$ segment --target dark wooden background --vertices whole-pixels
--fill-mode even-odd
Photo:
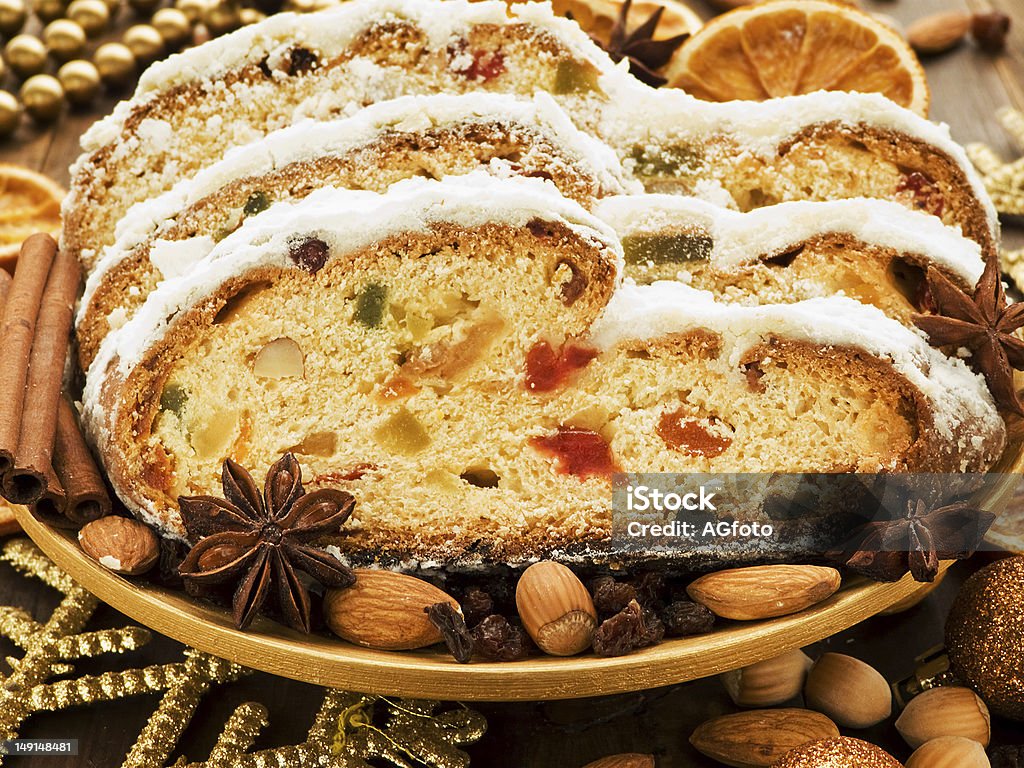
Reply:
[[[710,679],[631,695],[561,702],[477,705],[490,722],[487,737],[471,749],[473,765],[494,768],[553,766],[575,768],[603,755],[624,751],[655,752],[660,768],[716,765],[693,752],[686,740],[699,722],[732,709],[717,679]],[[1020,155],[994,118],[994,111],[1005,104],[1024,109],[1024,0],[888,0],[868,0],[865,5],[905,23],[928,13],[953,8],[999,8],[1016,18],[1007,53],[994,58],[968,46],[925,62],[933,92],[932,118],[948,122],[959,142],[985,141],[1009,159]],[[914,670],[914,657],[941,643],[946,613],[961,581],[987,559],[982,555],[956,567],[945,583],[920,606],[898,616],[874,618],[809,650],[812,655],[828,650],[850,653],[873,664],[890,680],[902,679]],[[22,729],[23,737],[79,738],[80,754],[77,758],[38,757],[12,760],[20,766],[47,768],[81,767],[102,768],[118,766],[158,701],[155,694],[63,713],[33,717]],[[193,759],[205,758],[222,722],[239,703],[255,699],[269,705],[272,723],[257,744],[257,748],[301,741],[322,696],[316,687],[259,674],[211,693],[201,705],[185,736],[184,751]],[[24,125],[13,139],[0,144],[0,162],[18,163],[41,171],[66,185],[68,165],[77,154],[78,135],[97,117],[112,108],[114,99],[105,99],[89,111],[68,113],[50,129]],[[54,592],[17,576],[8,566],[0,564],[0,603],[22,606],[44,618],[57,603]],[[181,654],[179,644],[159,637],[145,648],[113,662],[127,668],[173,660]],[[909,753],[890,722],[859,735],[883,746],[904,760]],[[994,744],[1024,743],[1024,726],[996,719]],[[106,606],[98,612],[94,627],[124,625],[127,619]],[[1007,247],[1024,247],[1024,230],[1006,221],[1005,240]],[[81,673],[96,673],[112,668],[109,658],[79,663]],[[0,659],[16,651],[9,643],[0,640]],[[710,8],[697,6],[706,16]]]

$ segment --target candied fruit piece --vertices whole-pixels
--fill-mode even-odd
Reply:
[[[897,195],[909,196],[914,206],[936,216],[942,217],[945,207],[945,198],[939,186],[931,179],[923,173],[915,171],[902,174],[896,188]]]
[[[557,95],[600,93],[601,89],[599,85],[599,71],[588,62],[583,62],[572,59],[564,59],[558,62],[552,92]]]
[[[732,438],[720,433],[719,428],[720,422],[713,417],[701,420],[690,417],[680,408],[675,411],[662,413],[655,431],[668,447],[692,455],[714,458],[722,454],[732,444]]]
[[[405,408],[402,408],[386,419],[374,432],[374,439],[383,447],[391,452],[406,456],[413,455],[425,449],[431,442],[429,435],[416,417]]]
[[[256,356],[253,365],[253,372],[257,377],[274,379],[293,378],[302,378],[304,374],[304,356],[302,350],[295,341],[287,337],[283,337],[274,340],[262,347]]]
[[[491,316],[463,328],[461,340],[451,342],[439,342],[412,350],[401,367],[401,373],[414,378],[424,376],[435,376],[448,381],[456,378],[476,363],[491,346],[505,327],[505,323],[500,317]]]
[[[216,408],[208,414],[207,419],[190,430],[190,441],[198,457],[202,459],[220,459],[227,455],[238,427],[239,417],[238,411],[228,408]]]
[[[356,295],[355,319],[367,328],[376,328],[380,326],[383,318],[386,305],[387,287],[376,283],[369,283]]]
[[[161,394],[159,409],[180,416],[188,400],[188,394],[184,387],[175,383],[168,383],[164,388]]]
[[[554,433],[529,439],[530,444],[541,453],[554,458],[556,467],[560,472],[583,478],[591,476],[608,477],[618,470],[607,441],[599,434],[591,430],[564,426],[560,426]]]
[[[264,191],[260,190],[252,193],[247,200],[243,207],[243,214],[246,216],[252,216],[260,213],[268,209],[271,203],[270,199]]]
[[[638,234],[626,236],[622,240],[625,260],[627,264],[643,264],[647,263],[662,264],[684,263],[690,261],[708,260],[711,256],[714,242],[710,235],[698,232],[666,234]]]
[[[572,343],[565,344],[556,352],[546,340],[533,345],[527,354],[525,364],[525,387],[532,392],[549,392],[562,386],[575,372],[585,367],[597,356],[598,351],[594,348]]]
[[[701,151],[690,146],[684,145],[669,147],[639,145],[632,148],[629,158],[635,165],[635,174],[640,177],[665,177],[676,178],[694,173],[699,170],[703,162],[704,155]]]
[[[333,432],[316,432],[308,435],[298,444],[289,448],[288,452],[309,456],[332,457],[336,451],[338,436]]]

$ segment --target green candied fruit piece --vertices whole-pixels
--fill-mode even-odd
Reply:
[[[390,452],[405,456],[410,456],[420,452],[430,445],[431,439],[426,430],[413,414],[403,407],[384,421],[373,433],[373,437],[378,444]]]
[[[557,95],[596,93],[602,92],[599,85],[599,71],[588,62],[581,62],[571,59],[564,59],[558,62],[552,92]]]
[[[166,411],[174,414],[180,416],[188,400],[188,392],[180,385],[172,383],[166,385],[161,395],[160,402],[160,411]]]
[[[377,328],[381,324],[386,306],[387,287],[376,283],[370,283],[365,286],[356,297],[355,319],[360,323],[368,328]]]
[[[267,194],[262,191],[256,191],[250,195],[243,207],[243,212],[244,216],[252,216],[260,213],[266,210],[270,207],[271,201]]]
[[[670,264],[711,259],[714,242],[710,235],[700,232],[689,233],[655,234],[636,234],[623,237],[622,242],[626,264],[634,265],[650,263],[657,264]]]
[[[699,170],[703,162],[703,152],[691,146],[683,145],[672,147],[663,147],[638,145],[632,148],[629,157],[635,164],[635,172],[637,176],[646,177],[678,177],[694,173]]]

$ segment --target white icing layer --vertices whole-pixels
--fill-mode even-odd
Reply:
[[[724,349],[728,350],[730,366],[739,367],[744,351],[772,337],[800,340],[819,345],[857,348],[891,362],[894,368],[924,395],[933,407],[936,433],[948,443],[957,440],[957,427],[967,423],[977,424],[976,435],[1000,434],[1004,425],[983,378],[969,369],[961,360],[948,357],[928,344],[922,335],[885,316],[880,310],[844,297],[817,298],[791,304],[749,307],[718,302],[710,292],[697,290],[678,282],[662,281],[639,287],[628,280],[614,295],[593,329],[593,342],[603,350],[627,340],[650,340],[698,329],[708,329],[722,336]]]
[[[714,242],[711,260],[718,268],[729,269],[753,262],[760,256],[781,252],[816,235],[827,233],[847,234],[867,244],[890,248],[900,253],[920,255],[961,278],[966,285],[975,286],[984,268],[980,246],[933,216],[908,209],[897,203],[873,199],[855,199],[825,202],[787,202],[743,213],[721,208],[698,199],[672,195],[650,194],[641,196],[617,196],[600,201],[594,212],[624,237],[637,233],[655,233],[666,227],[696,226],[709,234]]]
[[[503,94],[474,93],[461,95],[408,96],[366,107],[351,118],[321,122],[307,120],[270,134],[255,142],[233,148],[219,161],[199,171],[194,177],[180,181],[168,192],[132,206],[117,226],[115,244],[106,247],[87,281],[81,305],[84,311],[106,274],[136,246],[159,233],[160,228],[173,222],[173,216],[234,180],[268,174],[296,162],[346,153],[389,131],[422,132],[434,128],[479,122],[498,122],[504,125],[519,125],[544,135],[585,171],[593,174],[605,194],[642,191],[639,183],[625,179],[617,157],[609,147],[578,130],[548,93],[539,93],[530,101]],[[154,248],[149,258],[166,278],[186,271],[191,262],[186,258],[190,248],[167,245]],[[174,251],[168,259],[160,259],[161,253]]]

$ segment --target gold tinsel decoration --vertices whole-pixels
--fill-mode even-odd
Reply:
[[[1006,163],[991,147],[982,143],[973,143],[966,146],[967,154],[978,170],[998,212],[1005,215],[1024,215],[1024,157]],[[1021,151],[1024,151],[1024,113],[1009,107],[1004,107],[996,112],[996,117]]]
[[[18,538],[5,543],[0,557],[25,575],[40,580],[64,596],[45,624],[37,621],[18,606],[0,606],[0,633],[24,651],[22,658],[7,658],[11,671],[0,687],[0,740],[16,739],[21,725],[35,713],[91,705],[158,690],[164,695],[122,764],[122,768],[165,768],[201,700],[213,686],[229,683],[251,671],[195,649],[185,649],[184,661],[49,681],[58,676],[73,675],[75,659],[134,651],[149,642],[150,631],[136,626],[87,632],[85,628],[100,603],[56,566],[30,540]],[[461,705],[449,709],[434,701],[393,700],[383,697],[324,688],[324,701],[303,743],[249,752],[262,729],[269,724],[267,708],[258,703],[244,703],[229,717],[206,761],[190,762],[180,757],[174,768],[301,768],[305,766],[329,766],[333,768],[371,768],[383,761],[400,768],[466,768],[470,759],[459,747],[479,740],[487,727],[481,715]]]

